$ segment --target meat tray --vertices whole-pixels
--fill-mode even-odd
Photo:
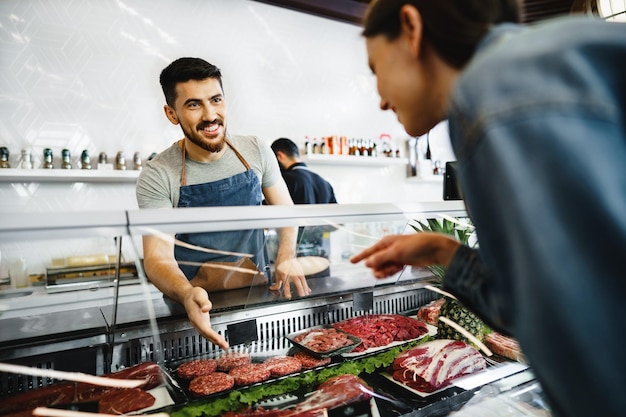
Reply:
[[[286,338],[295,346],[309,354],[315,357],[322,358],[327,358],[333,356],[340,355],[351,351],[359,345],[361,344],[361,339],[348,333],[328,325],[323,325],[321,326],[316,326],[297,332],[292,333],[287,335]],[[319,351],[311,348],[304,343],[295,340],[300,336],[316,330],[324,331],[329,330],[346,336],[352,343],[352,344],[334,349]]]
[[[460,377],[454,380],[449,384],[439,389],[432,392],[425,392],[419,391],[401,382],[394,379],[392,375],[387,372],[381,372],[381,376],[385,377],[394,384],[421,397],[427,397],[447,390],[451,388],[460,388],[466,391],[469,391],[501,379],[526,370],[529,366],[516,362],[507,362],[496,365],[489,365],[486,369]]]
[[[419,340],[427,336],[435,337],[438,328],[429,324],[426,324],[429,332],[424,334],[419,337],[412,339],[400,341],[394,341],[386,345],[375,347],[369,348],[363,351],[359,352],[354,352],[352,351],[340,354],[344,358],[352,358],[359,357],[375,353],[384,350],[397,346],[412,342],[413,341]]]
[[[309,371],[302,368],[300,371],[280,376],[272,376],[262,381],[253,383],[240,385],[236,384],[231,388],[210,394],[204,395],[195,394],[190,390],[189,385],[192,380],[183,378],[176,372],[179,366],[187,362],[199,359],[216,359],[219,357],[206,356],[202,356],[174,362],[170,364],[167,369],[170,379],[171,377],[187,396],[190,401],[201,399],[205,400],[208,398],[220,397],[234,389],[241,390],[254,386],[269,383],[293,376],[300,373]],[[288,349],[281,349],[273,351],[272,355],[251,353],[249,363],[254,364],[261,364],[267,359],[274,357],[293,356],[292,347]],[[218,371],[227,373],[229,371]]]

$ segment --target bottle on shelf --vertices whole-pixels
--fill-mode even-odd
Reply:
[[[348,141],[346,136],[341,136],[340,139],[340,143],[341,155],[349,155],[349,148]]]
[[[141,156],[139,152],[135,152],[133,156],[134,171],[135,170],[142,170],[143,166],[143,164]]]
[[[63,149],[62,152],[62,163],[61,168],[64,169],[72,169],[71,158],[71,154],[69,150],[70,149]]]
[[[43,151],[43,163],[42,168],[47,169],[53,169],[54,167],[53,158],[53,154],[52,149],[46,147]]]
[[[10,164],[9,159],[10,153],[7,147],[2,146],[1,148],[0,146],[0,168],[10,168]]]
[[[119,151],[117,154],[116,159],[116,165],[115,169],[118,170],[126,170],[126,164],[125,157],[123,151]]]
[[[81,156],[81,169],[90,170],[92,169],[92,167],[89,153],[87,149],[86,149],[82,151]]]
[[[20,168],[25,169],[33,169],[32,154],[30,149],[29,148],[25,148],[21,150]]]

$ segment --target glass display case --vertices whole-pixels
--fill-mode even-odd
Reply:
[[[164,296],[146,277],[145,243],[151,239],[198,253],[203,256],[176,253],[179,265],[194,267],[188,277],[206,276],[229,280],[231,270],[253,278],[234,285],[209,290],[212,328],[230,342],[232,352],[248,352],[258,359],[288,355],[293,346],[286,336],[311,327],[328,325],[348,318],[366,314],[411,314],[440,295],[425,288],[432,278],[431,271],[409,267],[387,279],[376,279],[362,263],[352,264],[348,258],[389,234],[415,233],[414,222],[434,218],[465,218],[466,214],[462,201],[405,205],[386,204],[354,204],[199,208],[110,212],[17,214],[0,219],[0,279],[5,278],[0,295],[0,364],[20,365],[40,371],[21,373],[0,368],[0,397],[39,391],[62,380],[57,375],[47,376],[45,370],[80,372],[93,375],[106,375],[153,363],[167,376],[164,398],[142,412],[179,406],[191,401],[183,383],[176,380],[175,368],[187,360],[219,357],[223,352],[198,333],[190,323],[183,306]],[[305,275],[311,294],[301,294],[293,285],[291,298],[268,288],[281,273]],[[295,257],[284,263],[279,263],[278,248],[286,229],[296,237],[290,246]],[[28,275],[28,284],[15,285],[15,263]]]

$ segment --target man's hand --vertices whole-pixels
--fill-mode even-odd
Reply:
[[[270,286],[270,290],[279,291],[282,286],[285,297],[289,299],[292,297],[291,292],[291,284],[295,285],[298,295],[302,297],[310,294],[311,290],[305,278],[304,273],[300,264],[294,257],[277,257],[275,272],[275,281],[274,285]]]
[[[206,291],[200,287],[191,287],[183,299],[183,304],[186,310],[189,319],[193,326],[206,338],[214,344],[219,345],[223,350],[228,350],[229,345],[225,338],[212,329],[210,321],[210,316],[209,312],[212,308],[212,304]]]
[[[449,262],[460,243],[454,239],[445,235],[437,233],[420,232],[415,234],[407,235],[394,235],[386,236],[372,246],[353,256],[350,260],[353,264],[365,259],[365,265],[373,270],[374,276],[378,278],[386,278],[398,272],[406,265],[421,267],[433,265],[440,265],[447,266]]]

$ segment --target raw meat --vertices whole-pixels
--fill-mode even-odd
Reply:
[[[117,388],[82,383],[63,382],[17,394],[0,401],[0,416],[13,411],[29,410],[38,407],[50,407],[98,400],[107,393],[121,390]],[[114,373],[103,375],[107,377],[121,379],[142,379],[146,381],[140,388],[147,390],[160,385],[163,381],[163,376],[160,368],[155,362],[145,362]]]
[[[217,360],[211,359],[200,359],[198,360],[194,360],[181,364],[177,369],[177,375],[182,378],[190,380],[196,377],[208,374],[217,371]]]
[[[189,391],[198,396],[202,396],[211,394],[231,389],[234,385],[234,378],[226,373],[220,372],[214,372],[214,373],[197,377],[192,380],[189,385]]]
[[[240,412],[231,412],[223,414],[222,417],[244,417],[248,416],[261,417],[320,417],[328,415],[326,411],[337,407],[355,402],[369,399],[371,395],[372,389],[362,380],[356,376],[347,374],[331,378],[323,383],[310,395],[302,402],[296,404],[293,408],[274,410],[257,409]]]
[[[526,363],[526,359],[521,350],[519,343],[515,339],[508,337],[496,332],[491,332],[485,336],[484,341],[485,345],[494,353],[518,362]]]
[[[267,359],[263,363],[270,371],[272,377],[278,377],[298,372],[302,369],[302,365],[301,361],[294,357],[288,356],[283,356],[281,357],[275,357]]]
[[[401,315],[389,314],[391,315],[366,315],[357,317],[336,323],[332,326],[361,339],[362,343],[353,350],[353,352],[362,352],[370,348],[385,346],[395,341],[404,341],[418,338],[428,332],[427,326],[421,321]]]
[[[294,337],[294,341],[314,352],[325,353],[347,346],[351,345],[354,343],[345,332],[332,328],[320,328],[307,331]]]
[[[486,362],[482,355],[474,348],[464,342],[444,339],[424,343],[401,354],[395,359],[392,365],[394,379],[412,388],[422,392],[432,392],[448,385],[455,379],[461,376],[473,373],[486,368]]]
[[[331,357],[323,358],[317,358],[312,356],[307,353],[302,351],[297,351],[293,357],[300,361],[303,369],[310,369],[329,364],[331,361]]]
[[[217,371],[227,372],[236,367],[244,365],[251,363],[251,358],[249,354],[245,353],[231,352],[233,353],[228,353],[218,358],[217,359]]]
[[[441,298],[431,302],[425,306],[419,309],[417,313],[417,319],[429,324],[437,326],[438,322],[438,318],[441,307],[445,303],[445,298]]]
[[[108,414],[123,414],[143,409],[152,406],[156,400],[151,394],[136,388],[131,389],[124,389],[110,392],[101,397],[98,403],[98,409],[99,413]]]
[[[370,392],[373,390],[361,379],[355,375],[347,374],[343,374],[329,379],[320,385],[316,391],[295,407],[293,411],[302,411],[320,409],[331,409],[335,407],[370,398]]]
[[[236,385],[246,385],[264,381],[270,378],[271,372],[269,368],[262,364],[254,363],[235,367],[229,371],[229,375],[233,377]]]

